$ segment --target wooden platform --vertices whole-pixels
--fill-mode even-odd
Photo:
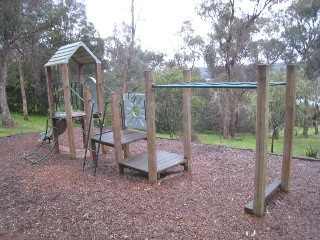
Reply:
[[[80,111],[78,112],[72,112],[72,118],[78,118],[86,116],[86,113],[84,111]],[[55,115],[51,118],[56,119],[62,119],[60,118],[64,119],[66,118],[66,114],[65,112],[61,112],[59,113],[55,113]]]
[[[157,168],[157,173],[172,167],[178,165],[185,163],[185,160],[183,155],[181,155],[164,151],[160,150],[159,149],[156,153],[157,161],[156,160]],[[136,170],[141,172],[148,173],[149,173],[148,166],[148,154],[149,153],[146,152],[123,159],[120,163],[120,166]]]
[[[147,133],[145,132],[140,131],[136,130],[126,129],[125,130],[121,130],[121,144],[123,145],[131,143],[137,141],[142,140],[146,140],[147,138]],[[110,132],[106,132],[101,135],[101,137],[100,144],[107,145],[107,146],[114,147],[114,140],[113,133],[111,130]],[[91,140],[95,143],[99,143],[99,141],[100,135],[98,134],[96,135],[94,135]]]

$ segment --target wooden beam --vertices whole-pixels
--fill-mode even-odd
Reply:
[[[86,114],[84,118],[85,120],[83,126],[84,124],[84,127],[85,133],[88,133],[89,129],[90,121],[91,119],[90,133],[89,135],[84,134],[85,136],[85,143],[88,142],[88,148],[91,149],[95,149],[95,143],[92,143],[91,139],[94,134],[93,117],[91,120],[92,105],[91,104],[91,92],[87,89],[85,89],[84,94],[84,109]],[[92,164],[96,165],[97,163],[96,159],[97,159],[96,153],[92,151],[89,151],[90,155],[90,159]]]
[[[52,80],[51,68],[50,66],[45,68],[46,77],[47,81],[47,90],[49,107],[53,130],[52,136],[54,140],[55,139],[58,137],[57,124],[56,120],[53,118],[52,118],[55,114],[55,107],[54,102],[52,89],[52,85],[53,81]],[[59,153],[59,142],[57,141],[55,146],[54,147],[54,153]],[[54,144],[55,140],[51,143]]]
[[[78,74],[79,90],[79,94],[84,100],[84,96],[83,81],[83,64],[78,64]],[[84,111],[85,107],[84,106],[84,102],[80,101],[80,110],[83,111]],[[83,145],[85,148],[86,140],[86,135],[84,131],[83,133]],[[84,119],[82,119],[82,128],[85,129],[85,126]]]
[[[100,63],[96,63],[96,84],[97,98],[97,102],[95,103],[98,107],[98,112],[102,114],[100,115],[103,116],[104,112],[104,107],[105,101],[104,96],[102,83],[103,79],[102,72],[102,68]],[[102,153],[105,154],[107,153],[107,146],[102,145]]]
[[[266,181],[267,159],[267,148],[268,126],[269,100],[269,66],[265,65],[258,65],[258,72],[257,95],[257,108],[256,131],[256,151],[255,170],[254,191],[253,208],[253,212],[255,215],[262,216],[265,210],[265,195]]]
[[[157,162],[156,155],[156,142],[155,135],[156,137],[155,115],[155,111],[154,92],[152,88],[153,78],[153,72],[152,70],[148,70],[144,72],[145,77],[146,99],[146,107],[147,129],[147,135],[148,157],[148,162],[149,178],[149,182],[154,185],[157,181],[157,167],[156,160]]]
[[[288,192],[291,178],[292,164],[292,155],[294,135],[295,117],[296,95],[296,66],[292,65],[287,67],[287,81],[286,90],[285,113],[285,118],[284,135],[283,158],[282,166],[281,181],[281,190]]]
[[[84,97],[83,81],[83,64],[78,64],[78,74],[79,90],[79,94],[83,99]],[[80,106],[80,110],[83,111],[84,109],[84,104],[81,100]]]
[[[62,75],[63,87],[64,95],[64,99],[66,115],[67,128],[68,140],[70,155],[71,160],[76,158],[76,150],[75,146],[74,133],[72,117],[71,102],[71,96],[69,86],[68,66],[67,64],[62,64],[61,67]]]
[[[118,173],[122,174],[123,172],[123,167],[120,166],[120,162],[121,162],[123,158],[122,153],[121,134],[120,114],[119,109],[119,98],[118,93],[110,93],[111,105],[111,109],[112,125],[114,141],[116,164],[116,169]]]
[[[189,88],[183,88],[183,131],[184,151],[184,157],[186,160],[184,167],[185,170],[190,171],[192,170],[192,164],[191,157],[192,153],[191,148],[191,100],[191,89]],[[191,77],[190,70],[184,70],[183,73],[183,79],[184,83],[186,83],[191,82]]]
[[[97,100],[99,102],[94,104],[98,104],[98,110],[103,116],[104,104],[104,98],[102,84],[102,73],[101,64],[97,63],[96,66],[96,82]]]

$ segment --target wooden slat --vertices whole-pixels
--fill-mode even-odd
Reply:
[[[265,201],[268,201],[280,188],[280,180],[276,180],[271,184],[269,185],[265,191],[265,197],[264,195]],[[245,213],[252,214],[254,214],[253,207],[253,201],[252,201],[248,203],[245,208]]]
[[[72,112],[71,115],[72,118],[78,118],[85,117],[86,115],[85,111],[81,111],[77,112]],[[66,113],[58,113],[57,115],[57,113],[53,115],[53,118],[56,119],[61,119],[61,118],[65,119],[66,117]]]
[[[143,140],[147,139],[147,133],[139,131],[127,129],[123,129],[125,130],[121,130],[121,143],[122,145],[130,143],[141,140]],[[114,147],[114,143],[113,132],[106,132],[102,134],[100,143],[107,146]],[[99,134],[92,137],[92,140],[97,143],[99,142]]]

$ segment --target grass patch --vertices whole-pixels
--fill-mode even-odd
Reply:
[[[10,127],[5,127],[0,124],[0,137],[10,136],[17,134],[35,132],[40,132],[45,131],[47,116],[29,115],[29,120],[25,121],[23,118],[23,114],[19,113],[11,113],[12,118],[16,126]],[[221,146],[232,147],[243,149],[248,149],[255,150],[255,146],[256,142],[255,135],[251,134],[241,134],[234,138],[224,139],[220,135],[219,133],[213,132],[206,132],[202,133],[195,133],[200,142]],[[307,138],[303,137],[301,129],[297,129],[297,135],[294,140],[293,156],[302,157],[306,157],[306,152],[310,147],[316,151],[320,152],[320,135],[313,135],[313,129],[310,128],[309,135]],[[283,150],[283,132],[281,132],[279,140],[275,140],[274,145],[274,153],[282,154]],[[166,138],[170,138],[169,134],[161,132],[156,134],[157,137]],[[271,137],[268,140],[268,151],[271,152]],[[180,138],[181,134],[177,134],[176,138]],[[2,114],[0,114],[0,119],[2,122]],[[318,152],[317,158],[320,157]]]
[[[23,118],[23,114],[17,113],[11,113],[11,116],[13,121],[15,125],[11,127],[8,127],[0,125],[0,137],[10,136],[12,135],[24,133],[36,132],[40,132],[45,131],[47,116],[31,115],[29,115],[29,120],[27,121],[26,122]],[[2,122],[2,114],[0,114],[0,119]]]
[[[255,150],[256,142],[255,135],[251,134],[243,134],[239,135],[234,138],[224,139],[219,133],[213,132],[205,132],[203,133],[196,133],[197,137],[198,137],[199,141],[207,144],[244,149]],[[312,129],[310,129],[308,138],[302,137],[302,131],[298,128],[297,135],[294,139],[293,156],[300,157],[306,157],[306,151],[311,147],[312,149],[319,150],[320,146],[320,135],[314,135]],[[274,140],[274,153],[283,154],[283,132],[281,132],[279,140]],[[169,134],[161,133],[162,134],[157,133],[157,136],[165,138],[170,138]],[[268,138],[268,152],[271,153],[271,138]]]

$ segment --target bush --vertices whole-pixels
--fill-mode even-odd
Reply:
[[[308,148],[306,151],[306,156],[314,158],[316,158],[318,154],[318,151],[313,149],[310,144],[309,150]]]

